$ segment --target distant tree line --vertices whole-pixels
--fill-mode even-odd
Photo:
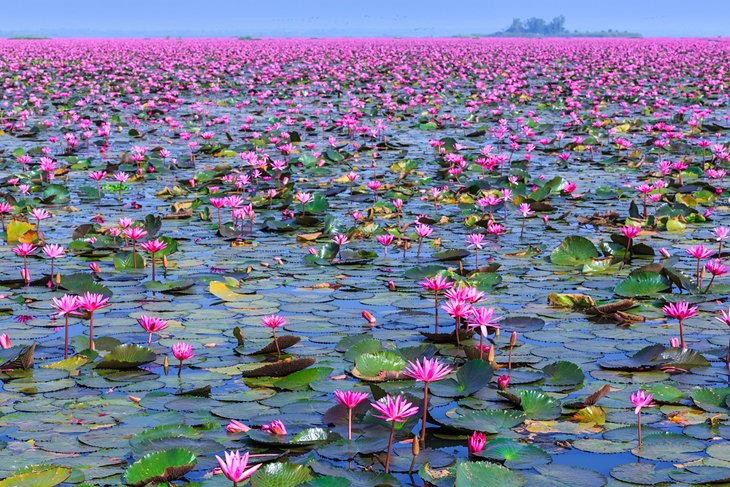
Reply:
[[[641,37],[641,34],[613,29],[602,30],[598,32],[580,32],[576,30],[570,31],[565,28],[565,17],[561,14],[550,21],[541,18],[533,17],[523,20],[519,18],[515,18],[507,29],[486,36],[490,37]],[[475,33],[475,37],[480,37],[481,35]]]
[[[561,15],[552,19],[549,23],[545,19],[533,17],[525,20],[515,18],[509,28],[504,31],[506,33],[520,35],[529,34],[533,35],[554,36],[563,35],[568,33],[564,27],[565,21],[565,17]]]

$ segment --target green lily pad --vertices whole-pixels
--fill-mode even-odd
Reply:
[[[11,476],[0,481],[0,487],[53,487],[60,484],[68,479],[71,474],[71,469],[66,467],[61,467],[42,465],[32,465],[18,470]]]
[[[582,383],[585,379],[585,375],[581,369],[574,363],[566,361],[558,361],[544,367],[543,371],[548,377],[544,382],[545,385],[556,386],[575,386]]]
[[[599,253],[592,241],[580,236],[569,236],[564,239],[561,244],[552,251],[550,255],[550,260],[554,265],[569,266],[576,266],[584,264],[591,261],[599,256]]]
[[[429,389],[435,395],[443,397],[462,397],[469,396],[474,393],[487,386],[493,375],[493,370],[491,366],[488,362],[481,360],[469,360],[463,366],[458,369],[453,378],[448,378],[431,384]]]
[[[642,448],[635,447],[632,451],[636,456],[653,460],[671,462],[684,462],[691,461],[699,457],[693,453],[701,452],[705,450],[705,444],[703,441],[680,434],[674,433],[658,433],[645,436],[643,440]]]
[[[719,413],[728,413],[728,407],[726,403],[726,399],[730,393],[730,387],[719,387],[717,388],[700,388],[693,390],[690,396],[694,403],[705,411]]]
[[[488,462],[465,462],[458,465],[456,469],[456,485],[460,487],[518,487],[527,484],[525,479],[504,466]]]
[[[279,462],[267,464],[260,468],[251,476],[250,480],[252,487],[295,487],[313,479],[310,470],[307,466],[288,463]]]
[[[499,394],[507,398],[511,402],[522,409],[528,418],[536,420],[549,420],[558,418],[561,414],[560,404],[557,401],[541,391],[533,390],[519,390],[513,393],[505,391],[499,391]]]
[[[294,435],[276,435],[257,429],[251,429],[246,434],[252,440],[259,443],[271,445],[292,446],[310,446],[327,441],[331,438],[331,434],[326,430],[322,428],[308,428]]]
[[[378,377],[381,371],[399,372],[405,368],[407,364],[397,353],[388,351],[373,353],[365,353],[358,356],[355,362],[355,367],[358,373],[365,377]]]
[[[508,438],[496,438],[488,443],[485,449],[479,453],[479,456],[502,463],[506,467],[512,469],[527,469],[539,465],[550,463],[551,459],[550,455],[542,449],[534,445],[520,443]]]
[[[602,475],[595,471],[569,465],[555,464],[549,465],[540,465],[535,468],[539,474],[531,474],[527,476],[528,480],[534,482],[530,485],[538,485],[546,487],[601,487],[607,484],[607,479]]]
[[[313,382],[328,377],[333,371],[333,369],[329,367],[314,367],[292,373],[285,377],[277,380],[274,383],[275,387],[282,389],[293,390],[299,390],[307,388]]]
[[[113,262],[116,270],[119,271],[133,269],[143,269],[146,264],[144,257],[142,256],[140,252],[135,253],[130,251],[121,251],[114,255]]]
[[[139,487],[152,483],[166,482],[179,479],[195,468],[197,460],[192,451],[182,448],[172,448],[151,453],[144,456],[128,468],[124,475],[125,482],[132,486]]]
[[[625,297],[636,297],[651,296],[661,292],[667,291],[671,286],[668,278],[657,272],[646,271],[633,273],[627,278],[619,283],[613,290],[617,295]]]
[[[669,475],[670,469],[657,470],[656,465],[649,463],[638,463],[634,462],[617,466],[612,469],[610,473],[615,479],[632,484],[647,485],[655,485],[670,481]]]
[[[153,362],[156,358],[156,354],[151,348],[139,346],[134,344],[124,344],[116,347],[102,358],[102,360],[95,365],[96,368],[105,369],[116,369],[120,370],[133,369],[145,364]]]
[[[669,473],[669,477],[674,481],[692,485],[721,484],[726,485],[730,480],[730,468],[726,468],[717,466],[711,466],[694,465],[686,467],[684,470],[674,470]]]
[[[522,412],[507,410],[457,410],[455,416],[445,418],[439,421],[447,426],[468,431],[478,431],[490,434],[496,434],[514,427],[522,423],[526,416]]]

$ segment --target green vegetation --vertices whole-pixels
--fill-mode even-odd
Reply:
[[[518,18],[514,19],[511,25],[506,30],[487,35],[490,37],[621,37],[636,38],[641,37],[641,34],[632,32],[609,29],[596,32],[580,32],[576,30],[570,31],[565,28],[565,17],[562,15],[554,18],[549,22],[544,19],[534,17],[524,20]]]

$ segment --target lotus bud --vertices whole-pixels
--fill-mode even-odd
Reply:
[[[510,346],[513,347],[516,345],[517,341],[517,334],[514,330],[511,334],[510,341]]]
[[[420,445],[418,436],[415,436],[412,440],[412,453],[414,457],[418,455],[420,452]]]
[[[371,324],[375,324],[377,320],[376,319],[369,311],[365,310],[363,310],[361,314],[364,319],[369,323]]]
[[[169,368],[169,363],[168,356],[166,355],[163,362],[163,367],[164,373],[167,377]]]
[[[488,362],[492,363],[493,361],[494,363],[494,351],[495,347],[489,347],[488,358]]]
[[[58,287],[60,285],[61,281],[61,275],[59,271],[55,276],[55,283]]]

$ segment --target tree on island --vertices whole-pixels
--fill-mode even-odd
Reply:
[[[519,18],[515,18],[507,29],[490,35],[494,37],[641,37],[640,34],[612,29],[603,30],[599,32],[581,32],[577,30],[572,31],[565,28],[565,17],[561,15],[554,18],[549,22],[541,18],[533,17],[523,20]]]
[[[569,32],[564,28],[565,21],[565,17],[561,15],[552,19],[552,21],[548,23],[543,19],[534,17],[528,19],[523,22],[521,19],[517,18],[514,19],[510,27],[504,31],[505,33],[516,34],[553,35],[567,34]]]

